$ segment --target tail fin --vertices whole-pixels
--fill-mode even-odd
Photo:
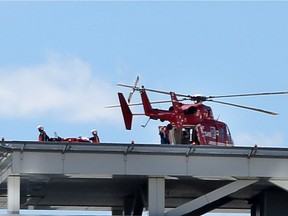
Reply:
[[[125,124],[125,126],[127,130],[131,130],[132,123],[132,119],[133,115],[124,97],[122,93],[118,93],[119,100],[123,116]]]

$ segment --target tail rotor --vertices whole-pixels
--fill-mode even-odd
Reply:
[[[131,91],[129,95],[127,100],[128,104],[130,104],[132,97],[134,93],[137,88],[137,87],[139,80],[139,76],[137,76],[134,86],[133,86]]]

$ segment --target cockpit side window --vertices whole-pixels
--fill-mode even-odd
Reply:
[[[216,137],[216,128],[214,127],[210,127],[211,137],[215,139]]]
[[[225,135],[225,131],[224,128],[220,128],[218,129],[219,133],[219,138],[220,140],[224,140]]]

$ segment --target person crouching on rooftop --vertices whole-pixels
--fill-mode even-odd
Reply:
[[[100,143],[100,141],[97,130],[95,129],[94,128],[91,132],[93,136],[88,139],[93,143],[96,144]]]
[[[39,132],[38,141],[41,142],[46,142],[50,140],[49,136],[48,136],[44,130],[44,127],[40,125],[37,127]]]

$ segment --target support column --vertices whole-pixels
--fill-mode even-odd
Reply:
[[[20,212],[20,176],[18,175],[10,175],[7,180],[7,191],[8,207],[7,205],[8,214],[19,214]]]
[[[149,177],[148,188],[148,201],[149,215],[152,216],[156,215],[159,216],[164,215],[165,211],[165,178],[163,177]]]
[[[254,197],[252,201],[251,216],[276,216],[274,215],[281,216],[287,216],[288,214],[288,204],[287,206],[288,200],[288,192],[279,188],[271,188],[261,193],[255,197]]]

